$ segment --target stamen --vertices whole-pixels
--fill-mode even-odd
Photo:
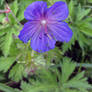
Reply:
[[[48,33],[47,35],[51,41],[52,38]]]
[[[44,35],[48,36],[48,37],[51,41],[52,37],[48,34],[47,29],[47,24],[46,20],[42,20],[41,22],[42,26],[43,24],[45,28],[45,34]]]
[[[53,38],[48,34],[47,29],[47,25],[45,23],[45,32],[49,39],[51,40]]]
[[[45,33],[48,34],[47,29],[47,25],[45,23]]]

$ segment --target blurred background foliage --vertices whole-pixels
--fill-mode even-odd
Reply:
[[[28,5],[37,0],[0,0],[0,10],[5,10],[6,7],[8,3],[8,5],[12,11],[10,13],[6,14],[4,13],[0,14],[0,92],[92,92],[92,0],[61,0],[66,2],[68,6],[69,10],[69,16],[66,20],[73,32],[73,36],[71,41],[69,43],[65,43],[57,42],[56,44],[56,48],[48,52],[41,54],[34,51],[30,48],[30,42],[27,43],[29,44],[25,44],[18,39],[18,35],[23,26],[26,21],[24,18],[24,11]],[[48,3],[48,7],[50,7],[55,2],[60,0],[43,0]]]

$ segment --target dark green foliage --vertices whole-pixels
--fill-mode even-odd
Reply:
[[[63,63],[60,64],[61,70],[62,68],[62,73],[58,72],[60,71],[56,69],[58,68],[54,68],[53,71],[50,67],[50,71],[48,67],[48,69],[43,68],[39,69],[36,73],[36,80],[32,79],[34,78],[29,78],[29,83],[28,83],[24,81],[21,82],[21,88],[23,92],[53,92],[51,91],[56,92],[63,92],[61,91],[66,92],[66,91],[69,92],[89,92],[86,90],[91,89],[92,89],[92,86],[88,84],[86,80],[88,79],[86,78],[84,78],[84,72],[82,72],[74,76],[73,78],[69,79],[69,78],[75,69],[76,65],[76,64],[71,62],[68,58],[64,58]],[[0,89],[4,90],[6,92],[10,91],[11,92],[11,89],[14,92],[19,92],[18,90],[14,89],[11,88],[3,84],[0,84]],[[69,68],[71,69],[66,69],[66,67]],[[41,73],[40,71],[41,69]]]
[[[26,44],[22,43],[18,38],[18,35],[23,26],[26,21],[24,18],[24,11],[28,5],[37,0],[12,0],[8,0],[8,4],[12,12],[8,14],[0,14],[0,92],[51,92],[91,92],[92,90],[92,39],[92,0],[63,0],[61,1],[65,1],[68,5],[69,11],[69,16],[66,20],[73,32],[73,36],[70,42],[68,43],[62,43],[56,42],[60,45],[56,45],[56,48],[45,53],[40,54],[34,51],[30,48],[30,41]],[[4,0],[0,0],[0,9],[5,10],[6,1]],[[43,0],[47,2],[49,7],[55,2],[61,0]]]

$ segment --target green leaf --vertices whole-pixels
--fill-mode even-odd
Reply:
[[[23,91],[24,92],[88,92],[88,89],[92,89],[91,85],[89,83],[88,85],[87,78],[84,78],[84,72],[83,72],[76,74],[77,75],[70,78],[71,74],[74,72],[76,65],[76,64],[70,61],[72,60],[68,58],[64,58],[62,65],[60,64],[58,64],[62,66],[61,67],[62,72],[59,72],[57,68],[55,69],[54,67],[52,71],[50,67],[50,70],[47,70],[42,68],[42,69],[37,71],[38,78],[37,75],[35,80],[31,78],[29,82],[30,83],[22,82],[21,84],[21,88]]]
[[[8,33],[7,32],[10,27],[10,25],[0,25],[0,39],[4,34]]]
[[[88,84],[86,80],[88,79],[83,78],[84,76],[84,72],[83,72],[81,73],[80,73],[66,83],[63,84],[63,86],[68,87],[70,87],[78,89],[84,89],[84,90],[88,89],[92,89],[92,86],[89,84]]]
[[[42,85],[42,84],[38,82],[34,82],[37,83],[35,85],[31,85],[25,82],[22,82],[21,87],[23,91],[24,92],[55,92],[55,91],[57,87],[53,84],[54,85],[52,85],[47,84],[49,85],[45,84]]]
[[[15,15],[16,16],[18,9],[18,1],[16,0],[11,4],[11,7],[10,7],[12,11]]]
[[[18,33],[15,29],[10,27],[10,25],[7,25],[4,27],[5,26],[1,26],[0,33],[0,47],[5,57],[7,57],[10,53],[11,46],[13,41],[13,34]]]
[[[14,16],[10,13],[8,16],[10,23],[9,21],[10,25],[14,25],[17,24],[15,17],[14,19],[15,14]]]
[[[74,2],[75,1],[71,0],[69,4],[69,13],[71,17],[73,17],[74,11]]]
[[[62,61],[64,61],[62,65],[62,75],[61,79],[62,83],[65,83],[68,79],[74,70],[76,66],[76,64],[69,61],[72,61],[68,58],[64,58],[64,60]],[[73,67],[70,67],[71,66]],[[66,70],[66,68],[67,68],[67,69]]]
[[[13,88],[10,87],[2,83],[0,83],[0,90],[4,92],[20,92],[20,90]]]
[[[52,73],[49,71],[44,69],[42,69],[41,73],[39,73],[40,80],[34,81],[33,82],[31,81],[31,84],[29,84],[25,82],[22,82],[21,87],[23,91],[23,92],[41,92],[42,91],[42,92],[54,92],[56,90],[57,87],[57,82],[56,82],[57,80],[56,80],[56,76],[55,76],[54,73],[52,77]],[[39,72],[39,71],[38,71]],[[32,85],[31,85],[32,84]]]
[[[17,59],[14,57],[10,57],[4,58],[6,57],[1,57],[0,60],[0,71],[7,72],[8,70],[15,61]]]
[[[17,81],[21,80],[23,76],[26,76],[25,69],[24,71],[24,66],[21,64],[16,64],[16,65],[11,68],[13,69],[11,69],[9,74],[9,78],[13,78],[11,79]]]
[[[87,2],[92,3],[92,0],[87,0]]]
[[[92,36],[92,24],[88,22],[89,23],[85,22],[81,21],[83,22],[81,22],[78,24],[77,25],[79,30],[89,36]]]
[[[62,65],[62,75],[61,75],[61,83],[63,86],[64,88],[63,90],[65,90],[65,92],[66,92],[66,90],[67,88],[73,88],[74,90],[76,90],[76,91],[79,90],[79,92],[88,92],[87,90],[89,89],[92,89],[92,86],[90,84],[88,84],[88,82],[87,82],[87,78],[84,78],[84,72],[78,73],[76,76],[73,76],[71,79],[68,78],[70,77],[71,73],[74,71],[76,64],[73,63],[73,62],[69,62],[69,60],[68,61],[63,60],[64,61]],[[67,80],[67,81],[64,81],[64,80]],[[67,58],[65,58],[67,60]],[[71,72],[69,73],[69,72]],[[66,68],[67,68],[67,69]],[[62,79],[63,78],[63,79]],[[67,79],[68,79],[68,80]],[[63,81],[64,81],[64,82]]]
[[[13,40],[12,35],[12,30],[11,32],[7,32],[7,33],[4,38],[2,43],[2,47],[1,47],[4,55],[7,56],[8,56],[11,45]]]
[[[19,22],[20,21],[24,19],[24,14],[25,6],[24,8],[23,6],[19,8],[18,17]]]
[[[78,39],[77,39],[81,48],[82,48],[83,51],[85,46],[86,48],[86,45],[89,45],[90,43],[88,40],[88,39],[82,32],[78,31],[79,32],[78,35]]]
[[[84,19],[83,22],[92,22],[92,17],[88,17]]]
[[[0,14],[0,22],[2,23],[5,18],[5,15],[4,14]]]
[[[4,2],[4,0],[0,0],[0,4],[1,6]]]
[[[91,9],[87,9],[81,8],[81,5],[79,4],[77,12],[77,16],[76,20],[79,21],[81,20],[90,13]]]
[[[33,92],[30,90],[31,88],[30,84],[27,83],[23,81],[21,83],[21,88],[23,91],[24,92]]]

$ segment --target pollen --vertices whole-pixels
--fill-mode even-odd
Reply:
[[[48,33],[47,35],[51,41],[52,38]]]

